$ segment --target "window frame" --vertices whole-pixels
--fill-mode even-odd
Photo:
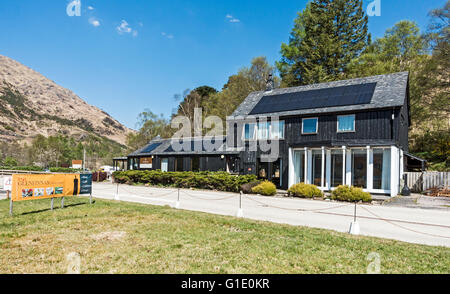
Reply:
[[[255,123],[251,122],[253,123],[245,123],[243,126],[243,137],[244,141],[253,141],[257,140],[258,134],[258,125],[255,121]],[[248,125],[252,125],[254,126],[253,131],[252,138],[247,138],[246,135],[246,126]]]
[[[355,133],[356,131],[356,116],[355,114],[352,114],[348,115],[338,115],[337,118],[337,133]],[[354,119],[353,120],[353,130],[347,130],[341,131],[339,128],[339,118],[344,117],[350,117],[351,115]]]
[[[285,138],[285,120],[278,120],[279,129],[279,133],[283,134],[282,135],[281,137],[277,138],[275,138],[272,132],[273,128],[273,121],[269,122],[270,123],[269,128],[269,140],[284,140]],[[282,125],[282,128],[280,128],[280,125]]]
[[[308,118],[302,118],[302,135],[314,135],[318,134],[319,130],[319,118],[317,117],[312,117]],[[316,121],[316,132],[306,133],[304,131],[304,124],[305,126],[304,121],[307,120],[312,120],[315,119]]]

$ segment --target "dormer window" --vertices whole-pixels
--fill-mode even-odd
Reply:
[[[302,133],[303,135],[316,134],[318,133],[318,118],[304,118],[302,121]]]
[[[342,116],[338,116],[337,119],[337,131],[338,133],[355,132],[355,115],[344,115]]]

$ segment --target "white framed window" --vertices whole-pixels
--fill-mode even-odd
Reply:
[[[318,132],[318,118],[306,118],[302,119],[302,134],[306,135],[311,134],[317,134]]]
[[[355,115],[342,115],[337,117],[337,131],[338,133],[355,132],[356,127],[355,124]]]

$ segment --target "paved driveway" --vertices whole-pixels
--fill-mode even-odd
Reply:
[[[432,210],[398,207],[387,207],[376,205],[357,205],[357,218],[361,228],[361,235],[373,236],[398,240],[407,242],[450,247],[450,211]],[[294,225],[328,229],[346,233],[354,216],[354,204],[287,198],[279,198],[244,195],[242,201],[243,217],[251,219]],[[105,183],[94,183],[93,190],[94,197],[104,199],[116,200],[117,188],[120,201],[125,201],[156,205],[169,205],[174,207],[178,198],[178,190],[161,188],[120,185]],[[222,215],[236,216],[239,208],[240,198],[238,194],[220,192],[184,190],[180,189],[180,209],[205,212]]]

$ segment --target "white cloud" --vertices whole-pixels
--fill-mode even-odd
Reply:
[[[96,9],[92,6],[88,6],[88,10],[93,10]]]
[[[127,21],[123,20],[122,20],[120,25],[116,28],[119,34],[127,33],[131,33],[132,31],[132,30]]]
[[[101,25],[100,21],[95,18],[94,19],[93,17],[89,19],[89,23],[93,26],[95,27],[99,27]]]
[[[123,20],[122,20],[119,26],[116,27],[117,32],[120,34],[130,34],[134,37],[136,37],[138,35],[138,31],[131,28],[127,21]]]
[[[227,13],[226,17],[229,21],[231,23],[239,23],[240,21],[240,20],[234,17],[232,16],[234,15],[228,14]]]
[[[169,39],[174,39],[174,36],[171,34],[167,34],[166,32],[162,32],[161,35]]]

